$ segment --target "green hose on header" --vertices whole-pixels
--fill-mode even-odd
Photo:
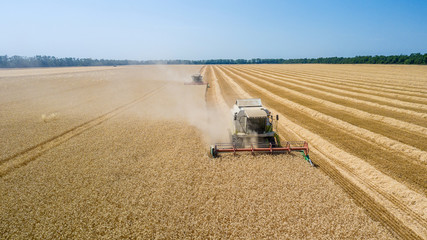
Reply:
[[[281,147],[281,144],[279,135],[276,133],[275,132],[274,136],[276,140],[277,146],[280,147]]]
[[[314,167],[314,165],[310,158],[308,154],[306,155],[304,151],[301,151],[302,154],[305,160],[310,163],[310,165]]]

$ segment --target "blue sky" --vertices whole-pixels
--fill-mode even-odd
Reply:
[[[427,53],[427,1],[395,0],[349,1],[343,0],[267,1],[195,1],[188,0],[178,1],[139,1],[135,0],[109,1],[76,0],[72,1],[10,1],[0,0],[1,19],[0,24],[0,55],[19,55],[23,56],[46,55],[61,57],[80,57],[145,60],[152,59],[190,59],[245,58],[303,58],[340,56],[409,54],[415,52]]]

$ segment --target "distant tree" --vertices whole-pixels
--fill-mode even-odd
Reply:
[[[6,55],[2,56],[0,56],[0,67],[4,68],[8,67],[8,56]]]

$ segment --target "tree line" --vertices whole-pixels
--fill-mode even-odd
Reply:
[[[221,59],[199,60],[145,60],[141,61],[133,60],[113,60],[103,59],[81,58],[58,58],[51,56],[42,56],[38,55],[33,57],[11,56],[0,56],[0,68],[17,68],[40,67],[59,67],[82,66],[106,66],[129,65],[141,65],[164,64],[198,64],[202,65],[217,64],[317,64],[401,64],[414,64],[423,65],[427,64],[427,54],[414,53],[409,55],[397,55],[385,56],[381,55],[371,56],[342,57],[312,58],[286,59],[279,58],[277,59],[263,59],[259,58],[247,59]]]
[[[0,57],[0,67],[5,68],[17,68],[40,67],[59,67],[82,66],[104,66],[125,65],[129,65],[134,63],[128,60],[110,60],[102,59],[80,58],[58,58],[51,56],[39,56],[32,57],[12,56],[10,57],[6,55]]]

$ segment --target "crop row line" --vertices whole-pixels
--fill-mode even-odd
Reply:
[[[377,110],[370,112],[365,111],[360,108],[361,103],[377,109],[383,107],[383,106],[374,102],[368,102],[366,103],[355,98],[343,97],[339,95],[331,93],[331,91],[324,91],[313,89],[313,86],[307,86],[308,88],[301,87],[301,83],[290,80],[284,80],[284,78],[274,77],[268,76],[268,74],[263,75],[257,74],[244,70],[237,70],[232,73],[248,76],[247,78],[255,79],[269,83],[273,83],[281,89],[295,95],[296,94],[301,96],[309,100],[315,101],[319,103],[334,106],[337,110],[342,111],[351,112],[351,114],[357,113],[358,116],[362,116],[369,119],[374,119],[388,124],[394,126],[418,133],[427,133],[427,128],[419,125],[410,123],[407,121],[401,121],[394,117],[387,117],[391,114],[376,114]],[[422,118],[427,118],[427,114],[415,112],[398,108],[393,108],[393,113],[397,112],[401,112]],[[227,69],[231,71],[231,69],[236,69],[231,67]],[[345,105],[342,104],[343,100]]]
[[[408,92],[408,94],[420,94],[424,96],[427,92],[420,91],[424,85],[421,81],[421,83],[415,82],[419,84],[416,86],[408,85],[408,82],[400,80],[401,81],[392,80],[388,77],[381,80],[377,80],[373,77],[367,77],[348,75],[352,73],[347,72],[344,74],[335,74],[333,70],[329,69],[328,73],[324,75],[320,73],[316,73],[303,71],[290,70],[286,69],[286,73],[287,72],[300,75],[304,75],[310,78],[316,77],[317,78],[321,78],[329,81],[333,83],[338,81],[341,84],[345,83],[350,86],[354,86],[358,87],[359,85],[370,87],[366,89],[372,89],[373,86],[379,90],[388,91],[396,91],[400,93],[404,92]],[[267,69],[275,72],[279,72],[283,73],[285,70],[281,68],[277,68],[273,66]],[[266,69],[262,66],[258,67],[253,68],[260,69]],[[322,71],[322,69],[317,69],[318,71]],[[332,80],[336,78],[336,81]],[[360,74],[360,72],[357,73]]]
[[[269,94],[273,97],[281,98],[280,102],[285,105],[290,106],[300,111],[312,116],[316,116],[316,118],[330,123],[340,128],[345,130],[350,131],[354,134],[363,136],[363,137],[377,144],[390,146],[394,146],[394,148],[404,153],[409,157],[421,160],[423,162],[427,162],[427,153],[421,150],[411,146],[399,142],[384,136],[354,125],[312,109],[297,103],[278,96],[271,92],[266,89],[262,89],[265,94]],[[331,104],[324,99],[323,104],[327,104],[327,107],[334,107],[339,109],[336,110],[341,110],[345,107],[338,108],[337,106]],[[231,72],[228,74],[232,74],[236,77],[244,81],[248,81],[248,80]],[[280,88],[280,87],[267,81],[264,82],[271,87]],[[300,97],[305,97],[303,94],[296,94]],[[314,99],[315,98],[306,96],[310,99]],[[319,99],[317,103],[322,103]],[[347,109],[347,111],[351,112],[351,109]],[[292,90],[284,89],[290,92]]]
[[[236,81],[247,91],[252,92],[259,97],[263,96],[263,100],[273,106],[277,107],[290,118],[311,130],[325,137],[336,145],[340,145],[342,149],[360,157],[380,170],[390,175],[416,189],[421,192],[425,192],[425,188],[426,166],[417,160],[408,161],[408,156],[389,147],[380,145],[368,139],[356,131],[351,131],[338,126],[342,121],[337,125],[333,122],[334,118],[328,118],[327,121],[319,117],[325,116],[325,114],[319,114],[311,108],[317,108],[315,104],[304,102],[300,105],[294,105],[295,101],[301,102],[297,99],[289,100],[276,94],[271,94],[277,90],[272,87],[261,86],[242,78],[237,78],[233,79],[227,76],[226,78],[228,82]],[[225,75],[218,66],[216,69]],[[335,111],[327,111],[331,114]]]
[[[419,97],[415,96],[405,96],[410,99],[400,100],[396,99],[396,94],[400,94],[397,96],[402,96],[402,93],[386,93],[380,90],[374,90],[371,88],[368,90],[364,90],[360,88],[360,84],[353,87],[343,87],[343,84],[339,82],[334,82],[322,80],[316,80],[318,77],[315,78],[311,76],[300,76],[296,74],[282,73],[272,72],[265,70],[250,70],[246,68],[248,72],[249,71],[255,72],[261,75],[266,75],[287,81],[297,81],[298,84],[313,87],[313,86],[324,90],[330,92],[334,92],[339,95],[348,96],[359,99],[365,99],[374,100],[380,103],[393,106],[393,105],[397,106],[406,107],[412,109],[418,109],[420,108],[427,109],[424,103],[427,101],[426,96]]]

